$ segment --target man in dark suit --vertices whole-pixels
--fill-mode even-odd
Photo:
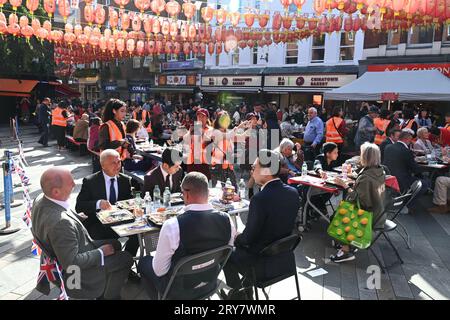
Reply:
[[[39,143],[43,145],[44,147],[48,147],[49,130],[50,122],[51,111],[50,106],[50,98],[44,98],[41,105],[38,106],[37,115],[38,113],[39,124],[41,132],[41,136],[38,142]]]
[[[387,146],[385,150],[383,163],[397,179],[402,193],[408,190],[415,181],[419,179],[416,175],[420,174],[421,171],[415,160],[414,153],[408,147],[411,143],[413,138],[413,134],[412,130],[405,130],[400,133],[398,142]],[[421,179],[422,185],[421,194],[426,193],[430,186],[430,183],[428,179]],[[410,205],[410,209],[414,206]]]
[[[253,196],[250,203],[247,223],[243,232],[236,237],[235,242],[236,249],[230,257],[224,269],[227,284],[233,288],[227,296],[231,299],[241,299],[250,298],[251,292],[244,293],[238,289],[242,286],[238,274],[247,274],[251,266],[258,262],[257,269],[261,266],[264,276],[272,276],[283,273],[283,268],[290,265],[290,256],[275,257],[275,259],[263,260],[256,255],[268,245],[291,234],[295,228],[295,221],[300,205],[297,189],[284,184],[278,177],[280,169],[280,156],[271,150],[262,149],[259,153],[254,165],[253,177],[256,183],[261,185],[261,191]]]
[[[100,156],[100,162],[102,170],[84,178],[80,192],[77,198],[76,207],[76,212],[83,213],[89,217],[83,222],[92,237],[99,240],[106,239],[114,239],[119,236],[109,227],[103,225],[98,219],[96,215],[97,210],[107,210],[118,201],[132,199],[130,178],[120,173],[122,165],[118,151],[107,149],[102,152]],[[137,236],[130,236],[126,246],[126,251],[135,256],[139,246]]]
[[[399,139],[399,138],[401,131],[402,130],[396,129],[389,131],[389,135],[380,145],[381,159],[382,163],[384,159],[384,154],[385,148],[389,145],[396,143]]]
[[[75,184],[73,178],[68,170],[52,167],[44,172],[41,178],[41,185],[44,195],[40,195],[34,202],[32,212],[32,233],[42,246],[47,254],[54,256],[64,271],[69,271],[62,273],[65,287],[69,297],[81,299],[92,299],[102,297],[106,299],[120,299],[120,292],[125,283],[133,262],[132,256],[127,252],[120,251],[120,243],[116,240],[93,240],[79,219],[76,213],[71,210],[68,200]],[[68,269],[75,266],[80,267],[80,286],[73,286],[73,274]],[[40,289],[45,289],[41,285]]]
[[[144,178],[144,192],[149,192],[152,197],[153,195],[153,191],[156,185],[158,185],[162,195],[166,187],[169,187],[171,193],[176,193],[181,192],[181,184],[183,173],[181,169],[182,153],[172,148],[166,148],[162,154],[162,164],[154,169],[148,172]]]

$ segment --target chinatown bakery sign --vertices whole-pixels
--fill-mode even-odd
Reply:
[[[357,77],[356,75],[344,74],[316,74],[314,75],[287,75],[265,76],[265,87],[291,87],[314,88],[338,88],[354,81]]]
[[[201,80],[202,86],[219,86],[240,87],[261,87],[261,76],[203,76]]]

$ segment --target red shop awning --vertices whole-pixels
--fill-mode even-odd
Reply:
[[[55,92],[56,96],[63,97],[77,97],[81,96],[81,93],[73,89],[69,86],[65,84],[57,84],[59,85],[55,85]]]
[[[0,79],[0,96],[8,96],[27,97],[31,97],[30,93],[34,88],[39,81],[35,80],[29,80],[9,79]]]

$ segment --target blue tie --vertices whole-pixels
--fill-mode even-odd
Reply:
[[[113,206],[116,203],[117,199],[116,192],[114,186],[115,178],[111,178],[110,188],[110,192],[109,201]]]

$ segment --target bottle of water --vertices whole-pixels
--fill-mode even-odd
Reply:
[[[215,197],[221,198],[222,196],[222,183],[219,181],[217,181],[217,184],[216,184],[214,193]]]
[[[246,197],[246,185],[244,181],[245,180],[241,178],[239,183],[238,185],[239,191],[239,195],[241,199],[245,199]]]
[[[231,186],[232,184],[230,178],[227,178],[226,183],[225,181],[225,186]]]
[[[308,168],[306,162],[304,162],[302,166],[302,177],[307,176],[308,172]]]
[[[135,208],[137,209],[141,209],[142,207],[142,199],[139,192],[137,194],[136,192],[135,201]]]
[[[149,142],[150,148],[153,148],[153,141],[154,140],[150,139],[150,144]]]
[[[153,203],[154,201],[155,210],[159,208],[160,208],[161,202],[160,197],[161,199],[161,193],[160,189],[158,185],[156,185],[153,192]]]
[[[350,164],[345,163],[343,164],[342,165],[342,177],[345,181],[347,179],[348,171],[348,165]]]
[[[150,215],[152,211],[152,200],[149,192],[147,191],[145,194],[144,200],[145,208],[145,213],[146,215]]]
[[[164,192],[163,195],[163,203],[164,207],[168,208],[169,206],[170,208],[170,204],[171,194],[169,187],[166,187]]]

